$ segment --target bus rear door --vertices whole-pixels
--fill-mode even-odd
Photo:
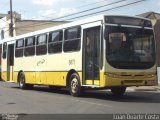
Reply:
[[[7,81],[12,81],[13,80],[13,76],[14,64],[14,44],[13,43],[11,44],[8,43],[7,57]]]

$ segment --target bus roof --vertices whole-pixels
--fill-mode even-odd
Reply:
[[[94,22],[102,20],[104,20],[104,17],[111,16],[128,17],[142,19],[151,21],[150,20],[150,19],[145,18],[137,16],[133,16],[121,15],[107,15],[101,14],[103,15],[99,15],[97,16],[91,17],[84,19],[68,23],[67,23],[60,25],[54,26],[40,30],[24,34],[17,36],[4,39],[0,41],[0,44],[4,42],[8,42],[10,41],[19,39],[27,37],[36,35],[49,32],[52,31],[53,31],[57,30],[71,27],[81,25],[88,23]]]

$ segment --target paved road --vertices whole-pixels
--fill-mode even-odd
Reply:
[[[23,90],[19,89],[17,84],[10,83],[0,82],[0,113],[12,113],[29,114],[33,113],[34,114],[52,114],[61,113],[66,114],[71,113],[76,114],[83,113],[87,114],[100,113],[104,114],[108,113],[160,113],[160,92],[156,91],[150,91],[145,92],[139,91],[140,92],[131,91],[127,91],[125,95],[123,97],[119,98],[114,97],[109,91],[87,91],[83,96],[78,98],[70,96],[66,90],[62,90],[58,92],[51,91],[51,90],[46,87],[40,87],[36,86],[33,90]]]

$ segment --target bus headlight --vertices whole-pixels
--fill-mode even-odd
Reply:
[[[147,75],[147,77],[154,77],[156,75],[152,74],[148,74],[150,75]]]

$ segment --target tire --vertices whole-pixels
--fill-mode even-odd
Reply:
[[[124,95],[125,91],[126,91],[126,87],[113,87],[112,86],[111,91],[114,96],[120,96]]]
[[[70,78],[69,81],[69,91],[72,96],[77,97],[81,95],[82,91],[81,84],[80,83],[80,79],[77,73],[73,73]]]
[[[31,84],[26,84],[25,81],[25,76],[23,72],[22,71],[19,75],[18,79],[19,85],[20,88],[23,89],[32,89],[33,87],[33,85]]]

